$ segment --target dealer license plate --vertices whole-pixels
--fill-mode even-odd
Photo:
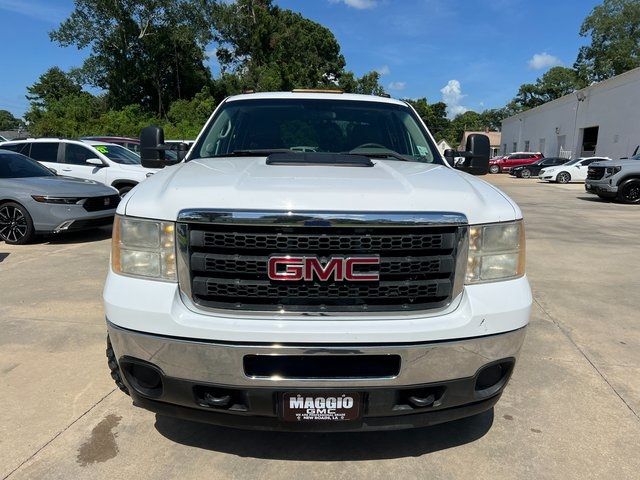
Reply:
[[[297,422],[334,422],[351,421],[359,419],[361,414],[361,395],[358,393],[284,393],[281,398],[281,405],[280,414],[282,419],[286,421]]]

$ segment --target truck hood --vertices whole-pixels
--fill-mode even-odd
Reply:
[[[121,204],[118,212],[134,216],[174,221],[182,209],[224,209],[300,211],[415,212],[452,212],[465,214],[470,224],[513,220],[522,216],[517,205],[498,189],[484,181],[445,166],[413,162],[374,160],[374,167],[329,166],[325,165],[267,165],[264,157],[198,159],[166,168],[139,185]]]

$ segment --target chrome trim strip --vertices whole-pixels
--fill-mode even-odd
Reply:
[[[483,366],[494,361],[517,356],[524,340],[526,328],[500,334],[461,340],[405,345],[307,345],[299,346],[291,345],[220,344],[209,342],[165,337],[123,329],[108,322],[109,335],[118,359],[127,356],[150,362],[159,367],[167,376],[199,382],[231,386],[286,388],[358,386],[407,386],[472,377]],[[266,378],[262,377],[254,378],[244,375],[244,355],[301,355],[306,356],[329,355],[381,355],[392,354],[401,356],[401,369],[397,377],[332,379],[289,379],[277,377]]]
[[[446,212],[337,212],[333,211],[321,212],[293,211],[267,211],[201,209],[186,209],[179,212],[177,222],[246,225],[257,225],[316,226],[320,227],[337,226],[349,227],[354,226],[374,226],[378,227],[391,226],[406,226],[467,225],[468,221],[466,216],[460,213]]]

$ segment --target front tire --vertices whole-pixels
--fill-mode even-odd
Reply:
[[[122,198],[130,192],[134,187],[130,185],[126,185],[119,188],[118,191],[119,193],[121,198]]]
[[[640,204],[640,179],[631,179],[622,184],[619,188],[617,199],[621,202],[629,204]]]
[[[531,177],[531,172],[530,170],[525,168],[520,173],[521,178],[525,178],[527,179]]]
[[[489,167],[489,171],[491,174],[495,174],[500,173],[500,167],[497,165],[492,165]]]
[[[562,171],[564,172],[561,172],[557,175],[556,180],[558,183],[565,184],[569,183],[571,180],[571,176],[568,172]]]
[[[0,239],[4,241],[8,244],[17,245],[22,245],[32,241],[35,235],[35,231],[32,219],[26,208],[19,204],[14,202],[8,202],[0,205]]]
[[[107,336],[107,343],[106,354],[108,361],[108,366],[112,377],[117,387],[123,392],[129,396],[129,391],[127,387],[124,383],[122,379],[121,371],[117,362],[116,358],[115,353],[112,347],[109,336]]]

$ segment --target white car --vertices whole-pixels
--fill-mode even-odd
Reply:
[[[74,140],[54,138],[40,138],[0,143],[0,148],[20,153],[38,161],[46,167],[60,175],[91,180],[115,187],[122,197],[139,183],[158,170],[146,168],[141,165],[139,155],[119,145],[97,141],[83,140]]]
[[[610,161],[610,157],[582,157],[568,162],[564,164],[544,169],[540,171],[539,178],[544,181],[561,183],[564,184],[572,182],[584,182],[587,177],[588,165],[594,162],[605,161]]]

